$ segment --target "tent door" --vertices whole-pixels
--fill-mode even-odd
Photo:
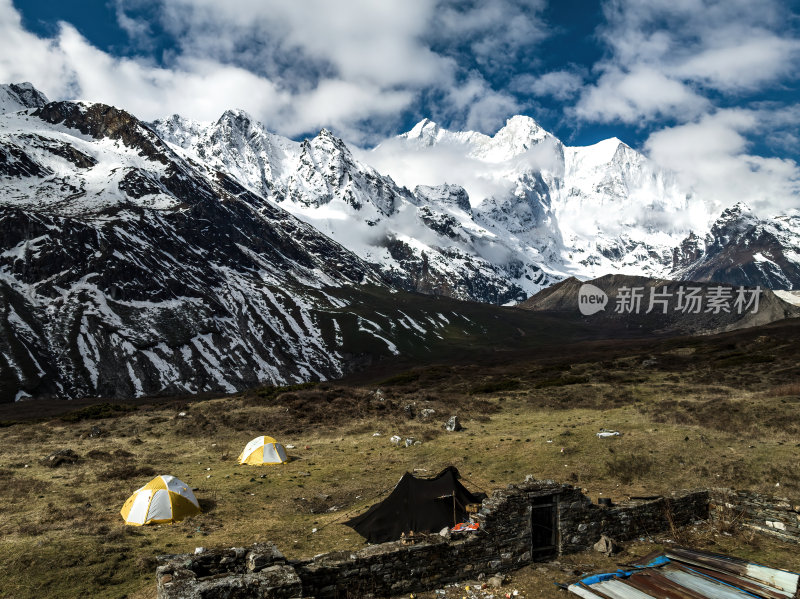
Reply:
[[[556,498],[552,496],[533,498],[531,509],[531,556],[533,561],[540,561],[555,557],[557,553]]]
[[[454,494],[439,496],[434,499],[437,507],[443,515],[446,514],[447,527],[453,527],[462,519],[461,516],[463,511],[457,504]]]

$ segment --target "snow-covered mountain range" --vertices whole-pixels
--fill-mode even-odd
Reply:
[[[181,155],[207,169],[228,172],[250,190],[274,202],[376,266],[391,284],[409,290],[493,303],[521,300],[567,276],[590,278],[610,272],[657,277],[679,277],[691,271],[695,276],[789,288],[800,286],[794,254],[788,252],[785,265],[762,276],[730,276],[722,269],[703,271],[675,258],[687,240],[714,235],[714,215],[701,199],[680,188],[674,176],[614,137],[588,147],[567,147],[527,116],[515,116],[492,137],[480,133],[447,131],[426,118],[408,132],[384,142],[372,151],[352,150],[326,130],[310,140],[297,142],[272,134],[242,111],[227,111],[216,123],[198,123],[176,116],[152,123],[153,129]],[[781,242],[790,248],[800,243],[790,214],[765,223],[790,222]],[[741,237],[729,243],[746,243]]]
[[[448,131],[427,120],[371,151],[353,150],[327,130],[301,143],[275,135],[241,111],[227,111],[214,123],[197,123],[177,116],[147,124],[122,110],[100,104],[49,101],[28,83],[0,88],[0,396],[132,396],[145,394],[236,390],[253,384],[339,376],[365,356],[431,349],[450,333],[480,332],[485,326],[453,311],[431,314],[409,302],[388,300],[399,290],[498,304],[521,300],[569,275],[587,278],[608,272],[714,280],[791,289],[800,287],[800,217],[793,215],[760,221],[742,205],[729,209],[714,223],[701,200],[680,189],[672,176],[617,139],[579,148],[566,146],[528,117],[513,117],[496,135]]]
[[[248,190],[228,174],[189,163],[131,114],[105,105],[39,101],[40,95],[8,95],[2,104],[13,109],[0,116],[0,401],[36,397],[122,396],[231,391],[260,384],[338,377],[360,362],[378,356],[428,352],[448,325],[462,335],[479,335],[486,328],[450,311],[434,312],[390,296],[392,291],[369,264],[304,222]],[[34,106],[17,112],[19,102]]]

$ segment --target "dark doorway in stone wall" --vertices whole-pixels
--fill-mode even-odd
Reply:
[[[557,500],[556,496],[531,497],[531,558],[535,561],[543,561],[557,556],[557,529],[556,524]]]

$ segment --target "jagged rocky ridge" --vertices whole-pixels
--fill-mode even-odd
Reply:
[[[337,241],[377,268],[392,285],[406,290],[493,303],[504,303],[525,298],[530,290],[555,280],[533,260],[522,261],[510,251],[502,237],[477,225],[463,189],[445,184],[433,187],[418,186],[413,193],[356,159],[345,144],[326,130],[311,140],[295,142],[270,133],[242,111],[227,111],[216,123],[204,125],[176,116],[153,124],[154,130],[178,151],[210,172],[219,170],[230,173],[248,188],[275,203]],[[464,198],[460,204],[449,200],[451,193]],[[496,261],[496,255],[504,255],[505,259]]]
[[[797,288],[798,228],[796,215],[760,222],[740,207],[726,214],[702,238],[679,226],[661,227],[691,201],[668,176],[617,139],[586,148],[568,148],[527,117],[515,117],[494,136],[449,132],[426,120],[389,144],[408,152],[445,151],[462,155],[496,191],[479,202],[467,192],[468,182],[404,187],[371,167],[328,131],[300,143],[271,134],[241,111],[228,111],[214,124],[202,125],[174,117],[148,126],[122,110],[98,104],[50,102],[28,83],[0,89],[0,401],[34,396],[132,395],[233,390],[260,383],[336,377],[359,362],[397,353],[432,352],[456,321],[462,334],[486,331],[486,325],[464,317],[461,309],[428,315],[418,301],[399,302],[396,288],[495,304],[518,300],[573,273],[583,276],[607,270],[719,280]]]
[[[528,117],[514,116],[493,138],[476,132],[450,132],[425,119],[408,132],[357,156],[326,129],[313,139],[295,142],[270,133],[242,111],[227,111],[217,122],[201,124],[176,116],[152,124],[161,137],[188,158],[208,168],[229,172],[248,188],[278,204],[376,266],[392,284],[410,290],[493,303],[520,300],[567,276],[592,277],[608,272],[661,277],[682,277],[674,255],[698,225],[703,236],[713,214],[688,222],[702,213],[703,202],[680,189],[674,177],[616,138],[587,147],[567,147]],[[371,161],[385,165],[386,160],[442,163],[442,171],[413,180],[407,188],[366,164]],[[769,286],[799,286],[800,280],[791,272],[768,278]],[[447,180],[448,174],[457,177],[466,169],[473,173],[472,181]],[[463,165],[460,171],[447,168],[453,162]],[[719,268],[715,276],[726,277]]]
[[[673,253],[673,276],[683,280],[706,281],[722,281],[737,285],[761,286],[767,288],[791,290],[800,288],[800,214],[786,215],[767,220],[756,217],[744,203],[739,203],[723,212],[703,238],[693,234],[687,237]]]
[[[340,376],[360,361],[428,348],[452,321],[465,334],[479,334],[483,327],[456,313],[432,313],[402,301],[390,302],[391,291],[370,265],[312,227],[250,191],[224,172],[200,170],[179,156],[150,129],[125,111],[99,104],[34,102],[26,111],[4,114],[0,137],[0,401],[35,397],[132,396],[206,391],[229,392],[267,382],[277,383]]]

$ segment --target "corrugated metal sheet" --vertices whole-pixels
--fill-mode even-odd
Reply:
[[[570,592],[586,599],[791,599],[799,595],[800,574],[749,562],[731,556],[707,553],[685,548],[676,548],[659,555],[651,555],[626,570],[590,576],[568,586]]]
[[[734,557],[715,554],[709,554],[685,548],[676,548],[665,552],[666,557],[685,563],[704,566],[710,569],[733,574],[761,582],[771,587],[788,593],[785,597],[793,597],[798,588],[799,574],[745,561]]]
[[[640,591],[633,587],[618,579],[614,579],[596,584],[591,588],[600,590],[605,595],[612,599],[654,599],[653,596]]]
[[[680,586],[696,592],[702,596],[717,599],[752,599],[752,595],[733,587],[709,578],[705,578],[695,573],[683,571],[665,569],[664,576],[675,583]]]

